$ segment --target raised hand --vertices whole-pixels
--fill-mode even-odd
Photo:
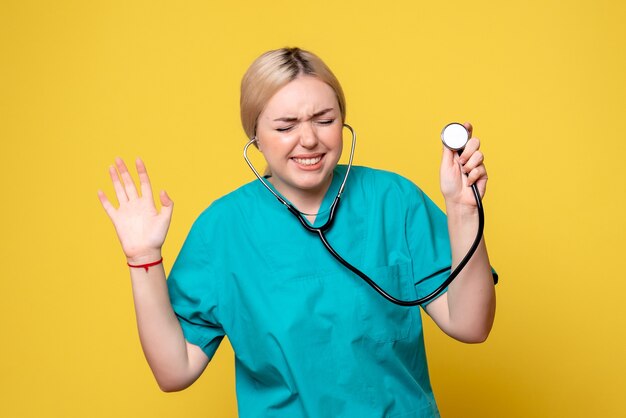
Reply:
[[[476,207],[476,202],[470,186],[475,182],[482,198],[486,192],[487,172],[484,163],[484,157],[480,149],[480,141],[476,138],[472,137],[472,126],[469,122],[463,124],[469,132],[470,138],[464,150],[460,156],[455,153],[444,146],[440,172],[441,190],[444,196],[447,208],[453,205],[472,207]]]
[[[140,194],[122,158],[116,158],[114,166],[110,166],[109,170],[119,205],[116,209],[101,190],[98,191],[98,196],[104,209],[113,223],[124,252],[129,263],[134,264],[147,263],[159,260],[161,256],[161,248],[165,240],[171,219],[173,208],[173,202],[164,190],[160,192],[161,212],[157,210],[152,194],[151,184],[144,164],[139,157],[136,161],[136,167],[140,182]]]

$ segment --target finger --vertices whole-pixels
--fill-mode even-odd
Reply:
[[[117,199],[120,204],[124,203],[128,201],[128,197],[119,177],[117,170],[114,166],[109,166],[109,173],[112,180]]]
[[[467,122],[466,121],[463,125],[467,130],[469,134],[470,139],[471,138],[473,133],[473,127],[471,123]]]
[[[465,164],[470,158],[472,154],[478,150],[480,146],[480,142],[478,138],[470,138],[467,143],[463,151],[459,157],[459,162],[460,160],[461,164]]]
[[[485,181],[487,178],[487,174],[486,169],[484,165],[481,165],[469,172],[467,176],[467,185],[470,186],[476,182],[484,179]]]
[[[472,154],[467,162],[462,166],[462,170],[464,173],[468,173],[477,167],[484,163],[484,156],[482,152],[478,150]]]
[[[485,174],[485,175],[478,179],[475,184],[477,185],[481,198],[483,198],[486,194],[486,186],[488,178],[488,175]]]
[[[160,193],[160,201],[162,206],[161,209],[161,213],[168,217],[171,217],[174,205],[173,202],[164,189]]]
[[[115,209],[106,196],[101,190],[98,190],[98,196],[101,203],[104,209],[108,216],[112,219],[115,212]]]
[[[138,197],[138,193],[134,182],[124,162],[121,158],[117,157],[115,161],[116,162],[116,166],[119,172],[123,182],[125,190],[129,200],[133,199]]]
[[[136,166],[140,183],[142,197],[148,197],[151,202],[155,202],[152,196],[152,190],[150,181],[145,165],[141,159],[137,157],[136,162]]]

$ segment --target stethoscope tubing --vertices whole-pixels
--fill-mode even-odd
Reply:
[[[476,203],[479,217],[478,228],[475,240],[463,259],[459,263],[443,283],[426,296],[413,300],[399,300],[388,293],[364,273],[341,257],[328,241],[324,232],[331,228],[352,165],[356,141],[356,133],[348,124],[343,125],[351,131],[352,137],[352,143],[348,167],[340,188],[330,208],[330,213],[325,224],[317,228],[309,224],[298,209],[283,198],[270,187],[254,167],[247,156],[247,148],[256,141],[256,137],[251,139],[244,148],[244,158],[247,163],[260,182],[297,218],[305,229],[318,235],[325,248],[335,259],[363,280],[385,299],[397,305],[404,306],[415,306],[427,303],[438,297],[452,282],[467,264],[477,249],[482,238],[484,227],[484,211],[481,198],[476,183],[471,185]],[[430,275],[440,274],[450,269],[446,268]]]
[[[375,282],[365,274],[342,258],[333,248],[325,237],[324,231],[320,230],[316,231],[324,245],[331,255],[343,265],[362,279],[384,298],[397,305],[404,306],[415,306],[427,303],[438,297],[453,281],[467,264],[475,252],[479,245],[482,238],[484,227],[484,212],[479,192],[475,183],[471,186],[476,200],[479,218],[477,235],[471,247],[465,256],[442,284],[429,294],[421,298],[413,300],[401,300],[392,296],[383,289]],[[450,269],[446,268],[434,273],[442,273]]]
[[[247,151],[250,145],[254,144],[257,140],[256,137],[252,137],[245,146],[243,152],[243,156],[246,162],[257,178],[273,195],[295,215],[299,218],[300,221],[306,229],[313,232],[319,228],[312,228],[305,220],[300,212],[292,204],[288,202],[272,189],[258,172],[247,156]],[[351,149],[349,157],[348,167],[336,197],[331,207],[331,214],[333,213],[342,194],[346,184],[353,162],[354,152],[356,144],[356,133],[350,125],[344,124],[343,126],[350,130],[352,137]],[[332,223],[333,216],[329,216],[327,223],[320,228],[324,230],[328,229]]]

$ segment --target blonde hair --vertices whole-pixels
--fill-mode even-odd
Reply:
[[[335,92],[339,105],[342,118],[342,123],[345,122],[346,110],[345,98],[340,83],[331,71],[319,57],[312,53],[298,48],[282,48],[264,53],[253,62],[244,75],[241,84],[240,111],[243,128],[248,138],[256,136],[256,125],[259,116],[272,96],[281,88],[301,75],[307,75],[316,77],[330,86]]]

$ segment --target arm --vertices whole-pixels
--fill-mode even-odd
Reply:
[[[139,335],[143,351],[160,388],[165,391],[175,391],[184,389],[193,383],[207,366],[209,359],[200,348],[187,342],[170,303],[163,264],[159,264],[146,270],[142,268],[130,268],[132,287]],[[115,209],[102,191],[97,192],[101,203],[112,221],[129,264],[135,265],[153,262],[161,259],[161,251],[170,223],[174,203],[163,190],[160,194],[162,207],[159,213],[156,208],[148,175],[142,160],[137,159],[136,164],[141,186],[141,197],[124,162],[118,158],[115,167],[111,166],[109,170],[119,204],[119,208]]]
[[[475,253],[464,269],[449,287],[447,292],[426,307],[426,311],[444,332],[459,341],[471,343],[483,342],[487,337],[492,327],[495,315],[495,292],[491,270],[485,244],[484,237]],[[445,198],[452,257],[452,267],[456,266],[474,241],[478,220],[476,205],[470,186],[476,181],[481,197],[485,195],[487,175],[483,162],[483,156],[479,149],[479,142],[477,138],[471,138],[460,157],[444,147],[441,168],[441,188]],[[470,124],[464,124],[471,134],[472,128]]]
[[[144,354],[161,389],[166,392],[177,391],[187,388],[199,377],[208,364],[209,360],[205,353],[198,347],[187,342],[183,335],[181,327],[170,303],[163,264],[149,268],[148,273],[142,268],[131,268],[131,277],[136,316],[139,335]],[[160,259],[160,255],[146,259],[145,263]],[[143,264],[143,260],[136,263]]]

